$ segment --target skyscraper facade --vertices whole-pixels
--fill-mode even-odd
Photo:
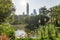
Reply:
[[[29,14],[29,4],[27,2],[27,6],[26,9],[27,7],[26,12],[28,16]]]
[[[36,9],[33,10],[34,16],[38,15],[37,14]]]

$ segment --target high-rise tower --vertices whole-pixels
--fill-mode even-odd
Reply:
[[[29,4],[27,2],[26,12],[28,16],[29,14]]]
[[[34,16],[38,15],[37,14],[36,9],[33,10]]]

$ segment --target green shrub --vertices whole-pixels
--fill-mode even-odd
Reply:
[[[15,40],[39,40],[41,39],[33,38],[19,38],[17,39]]]
[[[15,40],[15,36],[14,31],[13,25],[12,27],[9,23],[4,23],[0,25],[0,34],[3,33],[4,33],[8,36],[10,40]]]
[[[54,24],[47,24],[49,25],[41,26],[40,27],[38,30],[38,35],[40,36],[37,36],[41,39],[39,40],[55,40],[60,39],[60,34],[57,28]]]

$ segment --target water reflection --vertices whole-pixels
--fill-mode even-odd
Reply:
[[[23,30],[16,30],[15,32],[15,36],[18,38],[22,37],[26,37],[27,35],[27,33]]]
[[[31,34],[28,35],[24,30],[19,30],[19,29],[15,31],[15,36],[18,38],[23,38],[28,37],[30,35],[30,37],[33,38],[37,38],[37,36],[35,35],[31,35]]]

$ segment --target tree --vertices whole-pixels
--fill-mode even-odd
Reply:
[[[40,17],[39,18],[41,23],[39,24],[44,25],[49,21],[49,15],[48,17],[49,11],[50,10],[46,10],[48,9],[44,6],[45,7],[41,7],[39,10],[39,15]]]
[[[49,10],[46,10],[48,9],[44,6],[45,7],[42,7],[39,9],[39,13],[40,15],[44,15],[48,14]]]
[[[50,8],[51,12],[51,17],[52,17],[54,22],[56,26],[60,26],[60,5],[58,5]]]
[[[9,17],[14,10],[15,12],[15,9],[13,5],[12,0],[0,0],[0,21],[1,23],[6,21],[7,17],[8,19]]]

